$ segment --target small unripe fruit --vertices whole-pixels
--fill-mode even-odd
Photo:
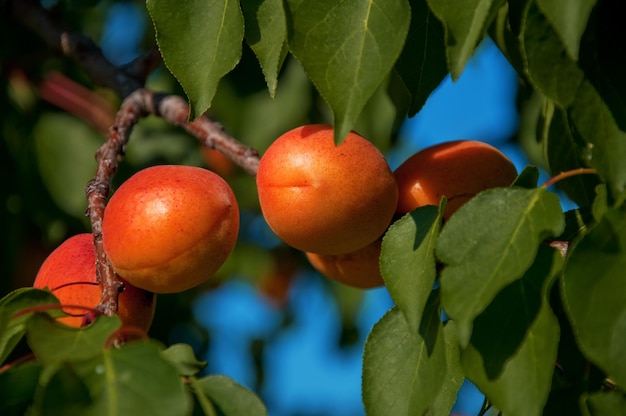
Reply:
[[[398,196],[398,192],[394,177],[384,157],[374,145],[356,133],[351,132],[340,145],[335,146],[332,127],[327,125],[308,125],[291,130],[274,141],[261,158],[256,179],[261,210],[269,226],[279,238],[291,246],[306,252],[335,255],[348,253],[370,244],[383,234],[394,213]]]
[[[364,247],[353,252],[341,255],[324,255],[313,253],[305,253],[311,265],[323,275],[332,280],[354,287],[364,289],[368,289],[383,286],[384,282],[380,272],[379,261],[382,239],[382,237],[372,243]]]
[[[446,196],[447,202],[444,212],[444,219],[448,219],[458,208],[478,193],[490,188],[510,186],[517,177],[517,171],[510,159],[496,148],[484,142],[467,140],[440,143],[422,150],[414,154],[398,167],[394,173],[399,187],[398,214],[404,214],[424,205],[439,205],[442,196]]]
[[[106,206],[102,225],[104,249],[115,271],[133,285],[157,293],[172,293],[187,290],[204,282],[216,272],[228,257],[235,245],[239,229],[239,211],[237,202],[230,186],[218,175],[208,170],[196,167],[164,165],[147,168],[138,172],[123,183],[113,195]]]
[[[84,233],[69,238],[56,248],[43,262],[36,276],[33,287],[41,289],[48,287],[58,299],[62,305],[69,305],[62,309],[73,316],[58,318],[62,322],[71,326],[80,327],[84,316],[90,312],[86,309],[70,308],[70,304],[92,309],[100,304],[102,289],[97,281],[96,272],[96,258],[92,234]],[[137,288],[122,280],[124,284],[124,290],[120,293],[118,301],[118,314],[123,324],[135,326],[147,331],[151,324],[154,314],[156,302],[156,294]]]

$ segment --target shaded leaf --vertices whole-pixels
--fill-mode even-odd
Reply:
[[[529,8],[524,23],[524,30],[522,36],[527,70],[529,77],[537,89],[557,103],[567,111],[569,123],[573,132],[582,139],[579,151],[584,162],[589,166],[595,168],[598,173],[608,184],[614,198],[618,200],[626,197],[626,164],[621,162],[626,159],[626,133],[620,129],[611,111],[591,82],[585,76],[584,72],[566,54],[559,38],[539,9],[532,3]],[[559,140],[551,136],[550,140]]]
[[[156,40],[166,66],[182,86],[189,99],[191,106],[190,118],[195,119],[207,110],[210,106],[221,78],[235,67],[241,58],[244,33],[244,20],[237,0],[194,0],[181,2],[173,0],[147,0],[146,4],[155,28]]]
[[[44,305],[58,305],[59,301],[53,294],[48,291],[30,288],[20,288],[4,296],[0,301],[0,363],[4,362],[8,356],[26,332],[26,323],[34,314],[27,314],[13,319],[13,315],[20,311],[31,309],[34,311],[37,306]],[[56,311],[52,310],[50,314],[59,316],[63,314],[60,309]]]
[[[626,414],[626,396],[623,392],[615,391],[611,391],[607,392],[598,392],[585,395],[582,400],[584,414],[588,416],[605,415],[622,415]]]
[[[383,238],[380,263],[381,273],[385,281],[385,285],[395,303],[404,315],[409,326],[415,330],[418,328],[427,299],[432,291],[436,276],[436,265],[434,253],[436,241],[441,225],[441,214],[436,206],[425,206],[417,209],[401,218],[391,226]]]
[[[26,336],[29,345],[38,360],[46,365],[62,361],[84,360],[100,354],[105,347],[106,342],[110,335],[122,325],[118,316],[111,317],[100,316],[89,326],[81,328],[67,326],[56,321],[46,314],[38,313],[31,318],[28,324]]]
[[[558,173],[583,167],[587,165],[581,150],[586,145],[576,140],[569,126],[566,114],[560,109],[556,109],[555,116],[553,117],[549,127],[549,140],[547,143],[547,156],[551,171],[553,175]],[[579,206],[586,207],[591,206],[595,197],[595,187],[599,184],[599,180],[597,176],[584,174],[586,175],[578,175],[559,181],[558,186],[565,191],[569,198],[576,202]]]
[[[537,4],[550,22],[556,32],[559,36],[567,52],[572,59],[577,60],[578,56],[580,41],[586,28],[589,17],[593,8],[597,0],[585,0],[568,3],[567,7],[563,7],[563,3],[558,0],[537,0]]]
[[[415,115],[422,107],[433,90],[438,86],[448,73],[444,40],[444,30],[439,20],[432,14],[425,0],[411,0],[411,22],[405,45],[399,58],[394,66],[411,98],[411,102],[408,112],[409,117]]]
[[[471,0],[462,2],[453,0],[427,0],[429,7],[443,24],[445,31],[445,39],[448,68],[455,80],[459,78],[465,66],[484,37],[499,8],[504,4],[506,0]]]
[[[512,186],[526,188],[531,189],[537,187],[539,176],[539,171],[537,167],[533,166],[526,166],[518,176]]]
[[[546,246],[541,246],[534,263],[521,279],[516,280],[501,290],[485,310],[475,319],[470,344],[463,350],[461,359],[467,376],[483,392],[495,406],[506,414],[517,415],[540,415],[549,395],[559,340],[559,324],[548,304],[547,294],[554,276],[560,272],[563,262],[561,254],[557,251]]]
[[[178,343],[170,346],[162,352],[163,357],[172,363],[177,369],[180,376],[193,376],[206,367],[207,363],[204,361],[198,361],[190,345]]]
[[[261,400],[252,392],[228,377],[219,375],[212,375],[197,380],[193,384],[195,394],[211,401],[220,415],[229,416],[246,416],[251,415],[260,416],[267,415],[267,411]]]
[[[35,362],[29,362],[22,365],[0,372],[0,414],[7,416],[12,415],[24,415],[26,408],[32,401],[38,384],[39,376],[41,372],[41,366]]]
[[[372,416],[383,415],[395,415],[399,416],[422,415],[429,409],[441,390],[447,370],[446,359],[446,349],[441,323],[435,340],[425,340],[420,333],[411,329],[400,310],[395,306],[374,326],[368,337],[365,347],[363,362],[363,383],[362,390],[363,400],[367,414]],[[428,353],[427,341],[433,345],[432,354]]]
[[[333,111],[335,130],[335,141],[340,142],[353,127],[362,109],[387,77],[403,47],[410,23],[410,9],[407,0],[394,0],[383,2],[379,0],[370,0],[358,3],[332,0],[307,0],[299,1],[291,0],[289,4],[290,21],[289,46],[292,53],[302,64],[309,77]]]
[[[255,54],[261,66],[266,82],[270,96],[274,98],[278,82],[278,75],[287,53],[287,25],[285,12],[282,0],[241,0],[241,6],[245,22],[245,39]]]
[[[95,414],[89,412],[90,408],[93,404],[93,400],[85,383],[72,367],[66,363],[63,363],[51,374],[48,377],[44,386],[39,390],[34,403],[34,414],[39,415],[51,416],[82,415]]]
[[[533,262],[538,246],[546,237],[559,235],[564,227],[564,219],[557,196],[543,189],[495,188],[478,194],[459,209],[443,228],[437,243],[436,255],[445,265],[440,278],[444,311],[459,324],[461,346],[469,341],[472,320],[485,309],[500,290],[522,276]]]
[[[83,219],[87,203],[84,191],[87,182],[93,178],[97,165],[95,158],[84,156],[94,154],[103,142],[103,138],[87,125],[81,121],[65,113],[46,113],[40,117],[33,131],[38,168],[47,190],[57,206],[65,212],[75,217]]]
[[[626,277],[626,219],[623,211],[610,210],[598,225],[589,232],[571,252],[562,281],[562,288],[565,305],[580,346],[584,354],[619,384],[626,385],[626,338],[624,334],[626,330]]]

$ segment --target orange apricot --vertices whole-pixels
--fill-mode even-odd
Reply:
[[[239,232],[239,208],[232,189],[219,175],[200,167],[163,165],[150,167],[139,171],[123,183],[110,199],[105,209],[102,227],[104,249],[115,271],[122,277],[137,287],[157,293],[171,293],[184,291],[203,283],[218,270],[233,250]]]
[[[381,249],[382,237],[370,244],[362,248],[350,253],[339,255],[325,255],[313,253],[306,253],[306,256],[312,266],[323,275],[330,279],[356,288],[367,289],[383,286],[384,282],[380,272],[379,261]]]
[[[517,178],[517,171],[510,159],[496,148],[484,142],[467,140],[440,143],[422,150],[411,156],[394,171],[399,190],[399,197],[396,213],[402,215],[424,205],[439,205],[442,196],[446,196],[447,202],[444,212],[444,219],[448,219],[455,211],[476,194],[486,189],[509,186]]]
[[[264,218],[276,235],[289,245],[306,252],[335,255],[348,253],[370,244],[384,233],[394,213],[398,196],[398,189],[392,172],[382,154],[373,144],[354,132],[350,132],[340,145],[335,145],[332,125],[307,125],[288,131],[273,142],[261,158],[256,178],[259,201]]]
[[[58,299],[62,305],[69,305],[63,309],[69,316],[58,319],[69,326],[80,327],[84,316],[89,313],[89,309],[93,309],[100,304],[102,290],[101,285],[97,283],[96,266],[96,257],[93,242],[93,236],[89,233],[83,233],[71,237],[58,246],[42,263],[32,286],[41,289],[48,287]],[[155,310],[156,302],[156,294],[135,287],[122,279],[124,290],[120,293],[118,301],[118,314],[123,324],[135,326],[147,331],[151,325]],[[71,308],[70,305],[81,306],[85,308]]]

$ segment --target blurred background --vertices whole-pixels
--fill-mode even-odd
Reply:
[[[254,180],[214,150],[202,149],[195,139],[155,117],[147,117],[136,126],[115,180],[115,186],[144,166],[168,163],[204,166],[222,175],[231,184],[240,204],[242,225],[237,247],[225,265],[207,284],[181,294],[159,295],[151,336],[167,344],[182,342],[190,344],[200,358],[207,361],[206,373],[224,374],[259,393],[272,416],[356,416],[364,414],[360,393],[362,348],[372,326],[393,304],[384,288],[362,291],[330,282],[312,270],[301,253],[285,246],[272,234],[260,214]],[[69,236],[89,230],[84,187],[96,172],[94,153],[103,142],[120,99],[96,85],[73,63],[55,56],[38,38],[15,22],[2,18],[2,39],[20,39],[20,43],[2,41],[1,56],[2,73],[0,167],[2,171],[0,234],[2,239],[0,295],[22,286],[30,286],[40,265],[49,252]],[[420,149],[439,142],[460,139],[482,140],[501,148],[521,170],[530,163],[545,168],[542,150],[536,142],[534,121],[540,109],[538,100],[521,96],[515,73],[491,41],[485,40],[456,83],[447,77],[429,98],[422,110],[413,119],[398,118],[384,88],[371,100],[355,129],[382,148],[393,168]],[[240,65],[222,81],[209,115],[224,125],[228,133],[261,152],[282,133],[301,124],[330,121],[330,113],[296,61],[288,59],[281,74],[276,100],[270,99],[254,55],[246,48]],[[142,2],[104,1],[92,8],[74,9],[69,23],[96,41],[114,64],[125,64],[153,45],[152,27]],[[465,382],[453,411],[456,415],[478,414],[483,398],[469,382]],[[173,78],[161,67],[148,79],[148,88],[184,95]],[[564,198],[563,204],[566,209],[572,204]],[[543,169],[541,182],[548,177]]]

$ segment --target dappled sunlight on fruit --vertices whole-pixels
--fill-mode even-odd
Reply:
[[[199,285],[211,277],[229,256],[235,244],[239,229],[239,211],[237,202],[229,185],[218,175],[208,170],[196,167],[164,165],[144,169],[125,181],[113,195],[106,207],[102,228],[104,248],[116,272],[134,285],[158,293],[170,293],[183,291]]]
[[[83,305],[80,309],[68,307],[62,309],[71,316],[59,318],[59,321],[71,326],[78,327],[82,325],[84,316],[100,304],[102,288],[97,282],[96,271],[96,260],[92,234],[84,233],[69,238],[53,251],[42,264],[33,284],[34,288],[48,288],[58,298],[62,305]],[[147,331],[151,324],[156,303],[156,295],[150,292],[135,287],[124,281],[124,290],[119,294],[118,307],[118,315],[124,324],[135,326]]]
[[[392,172],[380,151],[369,142],[354,132],[350,133],[340,145],[335,146],[332,126],[322,125],[310,125],[297,128],[286,133],[273,142],[261,159],[257,176],[257,184],[260,204],[264,217],[274,232],[286,243],[303,251],[325,254],[344,254],[365,246],[375,240],[384,232],[390,221],[396,206],[398,191]]]

